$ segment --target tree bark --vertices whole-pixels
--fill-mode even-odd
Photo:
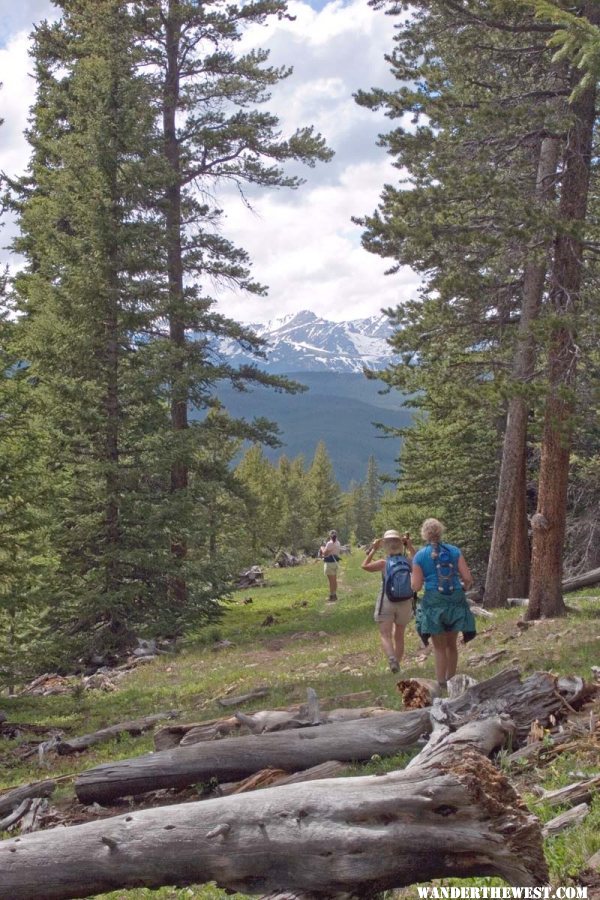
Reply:
[[[346,762],[367,760],[374,754],[391,755],[414,746],[420,736],[431,731],[429,710],[418,710],[404,713],[395,713],[357,722],[353,721],[262,735],[248,735],[216,742],[194,744],[99,766],[80,774],[75,783],[76,796],[84,803],[105,802],[120,796],[133,795],[162,788],[183,787],[215,778],[219,781],[232,781],[244,778],[262,769],[271,767],[296,772],[333,759]]]
[[[527,595],[529,572],[529,548],[526,494],[527,433],[530,404],[523,392],[534,373],[535,359],[535,343],[533,327],[541,308],[547,269],[547,248],[544,243],[541,250],[526,263],[523,279],[523,295],[517,345],[512,374],[517,392],[509,401],[493,530],[485,587],[485,602],[487,607],[494,608],[504,606],[508,596]],[[538,162],[534,203],[543,209],[554,198],[560,141],[552,136],[541,140]]]
[[[482,755],[469,748],[472,741],[490,748],[507,730],[494,720],[472,723],[470,739],[459,734],[445,748],[441,741],[430,763],[381,776],[334,779],[269,788],[256,793],[142,811],[66,829],[55,829],[0,843],[0,899],[29,900],[39,897],[39,886],[43,883],[45,900],[66,900],[130,887],[198,884],[213,880],[224,889],[254,894],[283,891],[309,898],[371,898],[381,891],[441,877],[500,876],[513,885],[545,885],[548,877],[538,820],[527,810],[503,775]]]
[[[169,172],[169,182],[165,194],[166,216],[166,239],[168,286],[168,313],[171,348],[171,425],[176,438],[175,457],[171,469],[171,492],[175,494],[186,491],[188,487],[188,470],[185,454],[177,439],[188,427],[188,393],[185,369],[185,356],[186,344],[185,321],[184,274],[182,242],[181,162],[176,120],[180,88],[179,58],[181,29],[179,0],[169,0],[165,26],[166,70],[164,84],[163,111],[163,128],[164,150]],[[185,605],[187,598],[187,586],[184,578],[176,575],[171,582],[172,598],[177,605]],[[180,535],[172,535],[171,550],[176,560],[184,560],[187,554],[186,540]]]
[[[573,123],[569,129],[565,151],[559,213],[559,232],[556,238],[549,303],[553,315],[551,341],[549,351],[549,382],[546,402],[540,467],[537,512],[532,521],[533,534],[532,545],[531,581],[526,619],[531,620],[567,614],[561,590],[563,552],[566,522],[567,489],[574,414],[577,352],[574,330],[574,318],[577,310],[583,270],[583,249],[581,225],[586,219],[589,189],[593,135],[596,116],[597,89],[594,81],[572,104]],[[600,25],[600,8],[594,0],[586,0],[581,11],[595,25]]]

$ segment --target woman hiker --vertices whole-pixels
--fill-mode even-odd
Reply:
[[[412,573],[412,588],[417,592],[424,586],[425,590],[416,614],[417,631],[425,645],[431,636],[434,650],[436,677],[441,690],[446,689],[448,679],[456,674],[458,655],[457,641],[459,632],[463,632],[465,643],[475,637],[476,631],[475,620],[466,599],[465,590],[471,587],[473,578],[461,550],[456,546],[442,541],[444,526],[437,519],[429,518],[422,523],[421,536],[427,544],[414,555]]]
[[[338,539],[336,530],[329,531],[328,539],[322,545],[319,552],[324,561],[324,573],[328,580],[329,584],[329,595],[328,602],[333,602],[337,601],[337,575],[341,551],[341,545]]]
[[[367,572],[380,572],[382,576],[381,587],[376,601],[374,619],[378,623],[382,647],[388,659],[390,670],[394,673],[399,672],[399,665],[404,653],[404,633],[412,615],[412,603],[413,593],[410,580],[411,565],[410,560],[414,553],[414,547],[407,532],[403,537],[397,530],[389,530],[384,533],[383,537],[374,541],[369,548],[361,567]],[[382,547],[387,558],[373,561],[373,556]]]

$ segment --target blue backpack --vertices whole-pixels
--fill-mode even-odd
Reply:
[[[402,555],[392,555],[386,561],[386,565],[383,577],[384,583],[384,592],[390,602],[397,602],[413,598],[413,591],[411,585],[411,575],[412,567],[409,561]]]
[[[452,594],[455,589],[456,568],[449,550],[444,544],[434,546],[431,557],[435,565],[438,583],[438,591],[446,595]]]

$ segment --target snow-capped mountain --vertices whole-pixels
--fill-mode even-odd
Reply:
[[[386,340],[392,334],[388,318],[382,315],[345,322],[333,322],[319,317],[311,311],[304,310],[263,324],[252,325],[253,330],[268,342],[266,361],[259,361],[260,367],[274,373],[313,372],[323,371],[340,372],[362,372],[363,367],[381,369],[389,363],[392,357],[392,351]],[[232,341],[221,346],[222,352],[234,363],[250,361],[249,357]]]

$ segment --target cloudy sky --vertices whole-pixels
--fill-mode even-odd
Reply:
[[[289,9],[296,19],[252,28],[244,38],[244,47],[261,46],[271,51],[271,63],[294,66],[294,74],[274,90],[270,108],[279,115],[285,135],[305,124],[315,124],[336,154],[333,161],[302,172],[307,182],[297,191],[265,191],[252,195],[253,211],[248,210],[237,196],[224,194],[219,199],[227,214],[223,232],[251,254],[256,279],[270,286],[267,298],[248,298],[239,293],[224,293],[218,301],[222,311],[244,322],[260,322],[308,308],[328,319],[342,320],[374,315],[383,307],[394,306],[415,292],[419,279],[408,269],[390,277],[383,274],[389,262],[367,253],[360,247],[360,229],[351,223],[351,216],[373,212],[384,182],[396,183],[400,174],[393,169],[384,151],[376,146],[377,134],[390,126],[385,118],[356,106],[352,97],[356,89],[391,85],[384,54],[391,49],[394,19],[370,8],[365,0],[333,0],[329,2],[290,0]],[[22,135],[35,86],[29,74],[28,35],[34,22],[54,15],[51,0],[0,0],[0,116],[5,120],[0,135],[0,169],[13,175],[22,172],[27,162],[27,146]],[[12,230],[10,224],[2,230],[2,246],[7,244]],[[9,259],[9,251],[2,249],[0,258]]]

